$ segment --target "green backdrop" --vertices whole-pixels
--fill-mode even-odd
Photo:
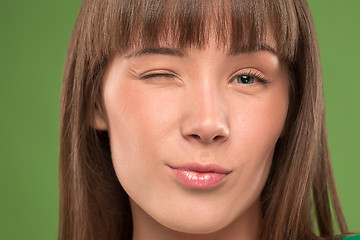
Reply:
[[[0,9],[0,215],[0,239],[10,240],[15,239],[56,239],[58,214],[58,180],[57,165],[59,146],[59,108],[60,90],[64,59],[68,41],[77,12],[81,4],[81,0],[65,0],[61,1],[49,0],[1,0]],[[360,75],[358,71],[360,67],[360,14],[360,0],[310,0],[319,39],[323,67],[329,140],[334,170],[340,197],[350,230],[360,232],[360,193],[359,189],[360,157]]]

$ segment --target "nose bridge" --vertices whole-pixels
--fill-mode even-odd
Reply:
[[[206,143],[212,142],[216,140],[225,139],[228,137],[229,131],[227,124],[226,109],[226,105],[223,100],[222,93],[218,81],[210,76],[202,73],[202,76],[198,76],[196,80],[194,80],[189,90],[188,109],[187,117],[184,122],[183,135],[188,138],[194,139]]]
[[[215,83],[208,78],[204,79],[206,80],[199,81],[196,88],[194,88],[194,100],[197,106],[196,108],[198,113],[194,115],[200,123],[205,124],[214,124],[220,120],[220,115],[221,105],[219,90]]]

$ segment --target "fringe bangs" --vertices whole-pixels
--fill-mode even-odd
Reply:
[[[87,16],[83,22],[84,26],[93,28],[83,32],[88,34],[86,46],[89,48],[87,52],[102,59],[107,59],[116,52],[122,54],[134,48],[146,48],[158,46],[165,44],[181,49],[188,47],[204,48],[208,43],[210,38],[215,38],[219,47],[228,48],[231,53],[249,52],[263,49],[270,39],[275,43],[275,52],[283,60],[290,62],[294,60],[296,54],[298,35],[298,24],[295,6],[290,1],[275,0],[271,1],[261,0],[232,0],[228,1],[222,0],[177,0],[164,1],[152,0],[135,0],[129,1],[101,0],[100,4],[95,0],[85,0],[87,9],[80,9],[88,13],[79,15]]]

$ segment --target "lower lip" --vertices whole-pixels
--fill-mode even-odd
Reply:
[[[207,189],[212,188],[220,184],[226,175],[225,173],[207,172],[199,172],[181,169],[173,169],[175,176],[180,182],[188,187],[192,188],[203,189]]]

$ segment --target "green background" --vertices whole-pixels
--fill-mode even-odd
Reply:
[[[65,0],[61,1],[47,0],[1,0],[0,9],[0,215],[0,239],[57,239],[58,205],[58,179],[57,166],[59,146],[59,107],[60,91],[66,48],[77,12],[81,4],[81,0]],[[323,69],[329,140],[334,170],[341,202],[350,230],[360,232],[360,193],[359,189],[360,157],[360,72],[360,26],[360,0],[310,0],[319,39]]]

